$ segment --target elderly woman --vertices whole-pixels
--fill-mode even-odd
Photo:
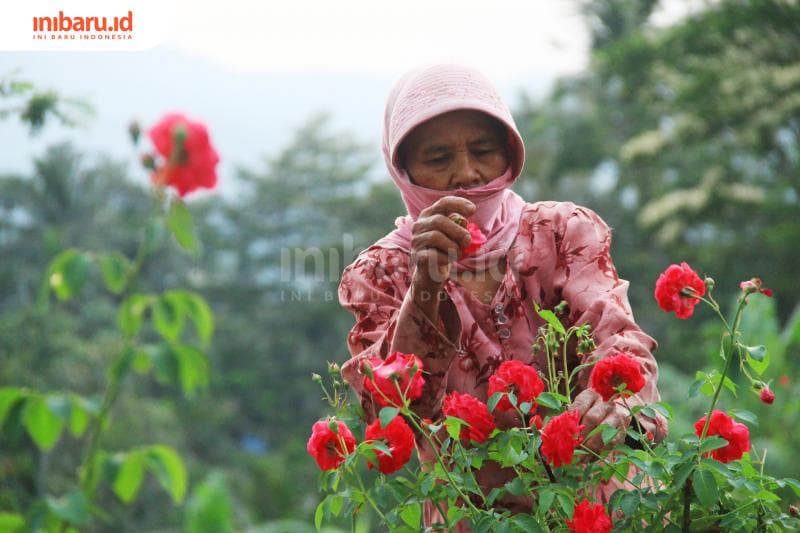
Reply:
[[[451,391],[466,392],[486,402],[488,379],[503,360],[519,360],[544,372],[547,363],[544,354],[532,354],[531,346],[543,321],[535,312],[534,303],[549,309],[566,300],[569,325],[589,323],[597,346],[591,357],[597,359],[621,350],[639,359],[648,384],[637,396],[647,403],[658,401],[656,362],[651,353],[656,343],[635,324],[627,298],[627,282],[619,278],[609,255],[611,236],[608,226],[592,210],[569,203],[549,202],[527,203],[509,188],[523,171],[524,144],[512,116],[489,81],[479,72],[456,65],[437,65],[410,71],[395,84],[386,103],[382,148],[387,167],[409,212],[395,220],[396,229],[362,252],[343,272],[339,290],[340,304],[355,315],[356,322],[347,339],[352,358],[343,366],[343,376],[360,395],[368,417],[377,410],[363,388],[362,359],[398,351],[419,355],[427,372],[424,394],[412,406],[419,415],[434,419],[441,415],[443,395]],[[626,408],[618,402],[605,402],[587,386],[587,372],[579,374],[576,397],[570,409],[580,411],[586,434],[602,422],[624,429],[631,422]],[[471,241],[469,232],[459,223],[460,216],[478,225],[488,240],[476,253],[462,258],[462,248]],[[477,474],[486,487],[502,484],[510,475],[490,463]],[[659,441],[666,435],[665,421],[639,416],[639,423]],[[599,434],[586,444],[593,449],[603,447]],[[427,525],[436,520],[431,506],[424,511]],[[431,451],[419,444],[421,460],[431,459]],[[509,500],[506,507],[523,511],[522,502]],[[511,418],[498,423],[507,426],[518,422]],[[568,364],[577,365],[576,356]]]

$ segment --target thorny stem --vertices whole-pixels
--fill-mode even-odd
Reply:
[[[376,504],[365,487],[361,478],[361,477],[355,469],[350,470],[354,475],[358,481],[358,485],[365,498],[372,508],[374,509],[381,519],[383,523],[387,523],[386,517]]]
[[[683,533],[690,533],[691,519],[690,510],[692,491],[692,484],[691,479],[687,479],[684,485],[683,492],[683,506],[682,529]]]
[[[111,372],[102,400],[100,412],[93,422],[89,434],[89,444],[80,468],[81,474],[80,487],[90,505],[94,498],[94,482],[96,463],[96,457],[99,447],[99,441],[109,413],[119,393],[122,376],[115,372]],[[122,292],[123,300],[128,296],[135,283],[148,252],[144,238],[139,243],[136,255],[130,270],[126,274],[124,288]],[[112,368],[119,364],[123,358],[126,358],[131,347],[131,339],[126,339],[122,349],[112,363]]]
[[[721,314],[720,317],[726,325],[730,338],[730,349],[727,351],[725,365],[718,385],[715,390],[700,437],[700,441],[705,438],[711,421],[711,416],[716,405],[728,373],[730,369],[733,356],[738,352],[737,331],[745,303],[745,299],[741,298],[736,311],[732,327],[728,327]],[[719,309],[715,301],[712,306],[718,313]]]
[[[410,416],[409,419],[415,428],[426,440],[431,447],[437,462],[442,469],[450,484],[457,492],[463,501],[475,512],[481,512],[462,491],[458,484],[455,483],[442,459],[438,449],[433,442],[433,441],[426,431],[423,430],[415,418],[415,416]]]

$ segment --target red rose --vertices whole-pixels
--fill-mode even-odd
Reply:
[[[574,509],[572,520],[568,520],[566,524],[569,528],[570,533],[607,533],[611,531],[612,527],[612,522],[603,505],[599,504],[593,504],[584,498]]]
[[[174,187],[181,197],[199,188],[214,188],[217,182],[215,168],[220,158],[210,142],[207,128],[201,123],[190,120],[181,114],[172,113],[164,116],[148,133],[157,151],[166,161],[150,176],[155,185],[168,185]]]
[[[601,359],[592,368],[591,379],[591,387],[602,396],[604,401],[608,401],[614,396],[618,394],[616,389],[622,384],[626,384],[626,390],[634,394],[640,391],[645,386],[645,381],[640,364],[636,359],[621,352]]]
[[[530,425],[538,430],[541,430],[543,426],[543,422],[541,417],[538,413],[532,417]]]
[[[706,290],[705,285],[695,271],[687,263],[683,262],[679,265],[670,265],[659,277],[656,283],[655,296],[659,306],[666,312],[675,312],[678,318],[685,319],[693,314],[694,306],[699,303],[699,299],[693,296],[703,296]]]
[[[363,384],[380,406],[395,406],[400,407],[404,406],[403,398],[412,401],[421,397],[424,385],[424,378],[422,374],[423,365],[420,359],[414,354],[406,354],[399,352],[393,352],[385,360],[378,357],[372,357],[366,360],[364,364],[369,366],[371,370],[371,378],[368,372]]]
[[[476,224],[469,222],[466,227],[470,234],[471,242],[462,248],[462,258],[471,255],[481,248],[488,240]]]
[[[740,459],[744,453],[750,450],[749,431],[746,425],[736,422],[729,416],[725,413],[719,410],[714,410],[712,414],[707,433],[707,436],[717,435],[728,441],[728,445],[724,447],[713,450],[706,454],[721,462],[726,463],[735,460]],[[706,421],[705,415],[694,424],[696,434],[700,436]]]
[[[579,423],[581,417],[579,411],[565,412],[550,419],[542,431],[542,440],[541,451],[547,461],[554,466],[558,467],[572,462],[574,451],[582,442],[581,432],[585,426]]]
[[[384,474],[390,474],[402,468],[409,460],[415,445],[414,435],[412,430],[401,416],[397,416],[381,430],[380,420],[376,420],[366,428],[365,440],[381,441],[389,448],[391,456],[377,450],[375,452],[378,459],[380,472]],[[368,468],[373,468],[372,463],[368,462]]]
[[[766,386],[761,389],[760,395],[760,399],[763,403],[771,405],[775,399],[775,395],[773,391],[768,387],[770,386]]]
[[[516,360],[502,362],[494,374],[489,378],[488,395],[490,397],[497,392],[508,393],[514,393],[517,399],[517,405],[526,402],[533,402],[536,397],[543,392],[545,386],[536,369],[531,366]],[[500,411],[509,411],[515,408],[509,401],[507,395],[503,395],[496,405],[496,409]]]
[[[317,421],[312,427],[312,433],[307,443],[307,451],[316,461],[321,470],[330,470],[338,468],[344,461],[347,455],[353,452],[356,446],[356,440],[345,423],[335,419],[331,418],[326,420]]]
[[[472,396],[454,391],[445,397],[442,410],[444,415],[459,418],[468,424],[461,428],[460,438],[465,441],[470,439],[480,443],[485,441],[495,428],[495,422],[485,403]]]

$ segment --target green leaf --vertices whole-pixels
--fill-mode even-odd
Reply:
[[[209,382],[209,374],[208,363],[204,354],[199,350],[191,346],[185,345],[172,345],[171,349],[175,356],[178,364],[178,369],[182,391],[188,397],[192,397],[197,389],[207,387]]]
[[[126,504],[134,500],[140,488],[143,478],[146,459],[144,453],[140,450],[135,450],[126,454],[118,470],[112,485],[115,494]]]
[[[148,459],[148,463],[162,486],[167,490],[176,504],[180,504],[185,496],[187,485],[187,473],[183,462],[179,454],[171,447],[164,445],[151,445],[147,451]]]
[[[22,515],[5,512],[0,512],[0,531],[10,533],[23,533],[25,530],[25,521]]]
[[[91,518],[89,503],[81,491],[76,491],[59,498],[47,498],[47,505],[50,511],[59,518],[73,525],[85,525],[89,523]]]
[[[134,337],[140,330],[144,314],[153,301],[153,297],[140,294],[132,294],[120,306],[117,319],[118,326],[123,335],[128,338]]]
[[[186,533],[230,533],[234,532],[233,523],[233,516],[229,493],[223,475],[219,472],[212,472],[198,485],[194,488],[186,506]]]
[[[114,360],[113,363],[109,369],[109,379],[115,381],[120,382],[126,375],[130,367],[134,357],[135,352],[134,352],[133,348],[125,347],[123,352],[117,355]]]
[[[321,501],[316,508],[314,520],[315,527],[318,532],[321,530],[323,518],[324,518],[326,500]]]
[[[142,348],[148,354],[153,366],[154,376],[157,382],[163,385],[180,385],[180,372],[178,356],[174,350],[169,346],[163,345],[149,345]]]
[[[331,513],[333,517],[338,517],[341,511],[344,502],[342,496],[337,494],[335,495],[331,495],[329,508]]]
[[[454,440],[460,440],[460,434],[462,425],[466,425],[466,422],[458,418],[450,416],[447,416],[445,420],[445,426],[450,437]]]
[[[688,398],[694,398],[701,389],[704,383],[703,379],[697,379],[692,382],[689,388],[688,393]]]
[[[686,481],[695,466],[693,462],[687,461],[676,468],[674,472],[673,483],[673,487],[678,488],[682,487]]]
[[[742,409],[731,409],[727,412],[733,417],[741,421],[754,426],[758,426],[758,420],[757,416],[753,413],[749,411]]]
[[[171,342],[178,342],[182,333],[184,324],[185,314],[181,299],[168,292],[156,299],[153,305],[153,324],[156,330],[161,334],[163,338]]]
[[[692,483],[693,489],[701,504],[708,509],[709,509],[718,502],[719,494],[715,478],[711,472],[706,470],[696,470],[692,476]]]
[[[60,300],[68,300],[77,294],[85,284],[88,278],[90,263],[89,258],[84,254],[75,249],[70,249],[61,253],[55,258],[51,262],[47,271],[47,277],[49,286]]]
[[[701,444],[700,448],[700,452],[703,453],[709,452],[713,450],[721,448],[729,444],[726,439],[716,436],[707,436]]]
[[[503,392],[496,392],[490,397],[487,403],[487,407],[490,412],[494,412],[496,406],[503,397],[504,397],[505,393]]]
[[[757,346],[744,346],[745,349],[750,357],[759,362],[763,362],[767,354],[767,348],[763,345],[759,345]]]
[[[612,426],[608,426],[603,428],[601,433],[601,437],[604,444],[608,444],[619,432],[618,428]]]
[[[797,497],[800,497],[800,481],[797,480],[792,478],[784,478],[783,481],[793,490]]]
[[[538,502],[538,512],[542,514],[546,514],[550,509],[554,500],[555,496],[554,492],[548,489],[542,489],[539,495]]]
[[[416,531],[420,529],[421,517],[421,507],[419,503],[413,503],[406,506],[399,513],[403,521],[410,527]]]
[[[378,440],[374,440],[369,443],[372,450],[388,455],[390,457],[392,456],[392,452],[389,448],[385,443]],[[375,456],[374,459],[377,460],[377,456]]]
[[[561,508],[567,516],[572,516],[574,512],[574,500],[565,494],[561,493],[557,493],[556,498]]]
[[[213,335],[214,327],[214,316],[210,307],[204,298],[200,295],[194,292],[180,290],[182,291],[169,291],[172,296],[180,299],[186,315],[194,324],[199,339],[205,346],[209,343]]]
[[[62,419],[50,410],[46,400],[43,396],[37,395],[31,395],[26,401],[23,409],[22,418],[23,424],[31,437],[39,448],[44,451],[51,449],[59,439],[64,423]]]
[[[385,428],[398,414],[400,411],[400,409],[396,407],[385,407],[381,409],[379,414],[380,424],[381,429]]]
[[[537,520],[531,516],[523,514],[519,514],[512,517],[510,521],[519,531],[523,531],[527,533],[538,533],[543,531],[541,526]]]
[[[526,489],[525,484],[521,478],[517,476],[510,481],[505,484],[506,490],[511,494],[515,496],[521,496],[525,493]]]
[[[553,393],[547,392],[542,392],[536,399],[537,404],[541,405],[548,408],[554,409],[558,409],[561,407],[561,403]]]
[[[769,354],[765,346],[761,345],[757,346],[744,346],[747,353],[746,360],[749,365],[755,370],[758,375],[762,375],[766,370],[770,363],[770,359]]]
[[[552,311],[545,309],[539,308],[538,304],[534,303],[535,309],[538,315],[543,319],[556,331],[562,334],[562,335],[566,335],[566,331],[563,325]]]
[[[0,427],[1,429],[8,414],[18,402],[22,400],[26,397],[27,393],[24,389],[15,387],[2,387],[0,390]]]
[[[86,406],[86,401],[82,398],[74,394],[71,398],[69,424],[69,429],[72,435],[76,437],[81,436],[87,427],[90,420],[90,413]]]
[[[194,234],[192,216],[185,204],[181,201],[176,199],[172,202],[166,219],[167,225],[174,235],[177,242],[183,249],[192,254],[199,253],[199,243]]]
[[[98,262],[104,283],[109,290],[114,294],[120,294],[124,291],[127,281],[128,274],[131,269],[131,263],[127,258],[118,252],[112,252],[98,256]]]
[[[626,491],[620,499],[619,505],[624,515],[629,517],[634,515],[639,506],[640,502],[640,498],[638,493],[633,491]]]
[[[436,479],[434,475],[428,473],[420,484],[420,488],[423,496],[426,496],[430,493],[434,486]]]

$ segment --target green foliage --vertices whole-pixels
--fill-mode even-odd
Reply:
[[[233,519],[230,499],[224,478],[220,472],[212,472],[200,483],[194,488],[193,493],[187,505],[185,524],[186,533],[229,533],[233,531]]]

